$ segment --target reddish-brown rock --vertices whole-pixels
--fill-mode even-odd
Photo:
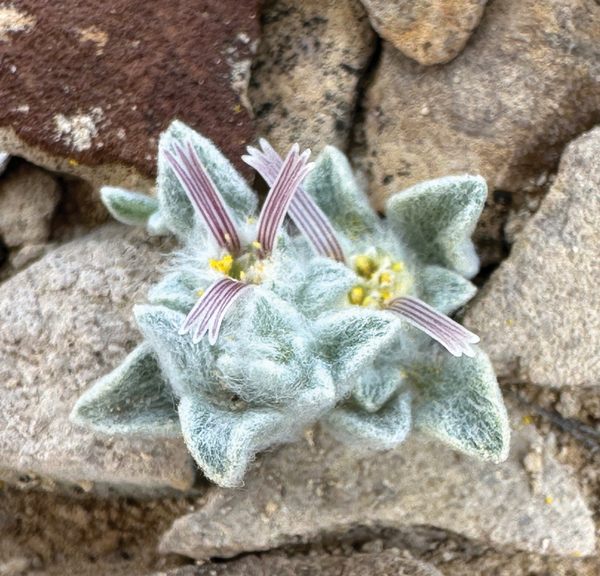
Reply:
[[[132,171],[142,176],[153,176],[158,135],[174,117],[178,117],[214,140],[236,162],[252,132],[251,118],[244,106],[246,80],[259,31],[258,0],[239,2],[235,0],[108,0],[100,4],[83,0],[15,0],[0,9],[0,101],[0,148],[27,156],[32,161],[84,174],[86,166],[111,165],[118,167],[106,171],[109,176]]]

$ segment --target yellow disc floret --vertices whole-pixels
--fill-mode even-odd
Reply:
[[[392,299],[409,293],[413,283],[412,277],[406,269],[404,262],[393,260],[388,253],[376,252],[374,250],[370,253],[357,255],[352,261],[353,269],[364,281],[352,288],[348,294],[348,299],[351,304],[378,309],[384,308]]]
[[[229,275],[230,272],[233,265],[234,260],[232,255],[227,254],[218,260],[216,259],[209,259],[209,264],[212,269],[225,275]]]
[[[366,295],[364,287],[360,286],[354,286],[350,291],[348,296],[351,303],[357,305],[361,305]]]

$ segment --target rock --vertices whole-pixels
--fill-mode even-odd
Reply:
[[[596,128],[571,143],[562,157],[557,178],[538,211],[520,233],[509,257],[492,276],[466,315],[465,323],[481,336],[484,347],[491,357],[497,371],[501,376],[545,386],[591,386],[600,384],[600,313],[598,283],[600,264],[598,249],[600,245],[600,164],[600,128]]]
[[[597,39],[600,26],[600,7],[592,0],[507,0],[489,3],[481,23],[461,55],[445,66],[424,67],[407,58],[387,43],[364,102],[364,142],[355,147],[353,159],[368,175],[375,204],[380,208],[388,195],[425,179],[464,172],[480,174],[486,178],[491,189],[507,195],[517,209],[524,189],[541,189],[545,171],[553,170],[566,142],[598,122],[600,106],[600,44]],[[498,202],[490,193],[489,204]]]
[[[248,556],[226,563],[182,567],[168,572],[157,573],[153,576],[264,576],[268,575],[287,576],[311,575],[328,576],[404,576],[444,576],[431,565],[404,558],[391,551],[374,554],[354,554],[348,557],[327,555],[295,556],[290,557],[275,553],[258,556]]]
[[[86,491],[108,487],[136,495],[150,492],[189,489],[194,481],[194,469],[183,442],[178,440],[136,440],[120,437],[102,437],[71,425],[67,417],[81,392],[118,364],[140,339],[131,314],[133,304],[144,299],[149,283],[157,278],[165,247],[147,239],[145,233],[115,225],[109,225],[92,234],[60,247],[0,285],[0,316],[3,320],[0,335],[0,396],[3,402],[0,417],[0,476],[12,481],[16,476],[30,477],[35,476],[48,477],[59,482],[79,484]]]
[[[424,65],[441,64],[450,61],[460,53],[482,17],[487,0],[396,0],[361,0],[369,14],[370,21],[379,34],[407,56]]]
[[[48,240],[50,233],[50,222],[60,198],[60,193],[57,182],[52,176],[45,171],[29,164],[21,163],[15,170],[11,170],[5,177],[0,180],[0,235],[6,245],[10,248],[31,244],[39,244]]]
[[[358,0],[346,0],[342,2],[331,0],[306,0],[302,2],[291,0],[270,0],[264,5],[262,38],[253,69],[249,94],[256,116],[257,132],[283,151],[296,141],[318,152],[326,143],[346,148],[354,117],[357,97],[357,86],[375,48],[375,36],[369,25],[366,13]]]
[[[511,457],[502,465],[482,464],[415,436],[396,451],[358,456],[355,448],[341,445],[322,433],[259,458],[242,490],[214,489],[201,509],[177,520],[162,539],[161,550],[200,559],[234,556],[244,552],[270,549],[292,543],[303,543],[323,536],[339,535],[359,526],[397,529],[412,525],[435,526],[496,545],[554,554],[590,554],[594,548],[594,523],[576,483],[567,469],[545,453],[540,495],[532,494],[522,460],[539,438],[531,425],[514,432]]]
[[[0,175],[3,173],[8,164],[10,160],[10,155],[6,153],[2,152],[0,152]]]
[[[148,188],[155,167],[158,135],[176,116],[212,139],[241,167],[239,157],[253,132],[250,114],[244,107],[251,60],[259,32],[258,0],[238,1],[182,0],[175,9],[167,2],[146,2],[142,0],[110,0],[99,10],[97,5],[81,0],[67,0],[49,5],[23,1],[11,8],[13,21],[27,22],[27,26],[12,26],[3,39],[0,84],[3,105],[0,111],[0,149],[26,158],[36,164],[78,175],[94,183]]]

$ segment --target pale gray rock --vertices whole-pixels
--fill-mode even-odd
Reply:
[[[562,158],[557,178],[537,213],[532,217],[518,237],[508,258],[492,276],[467,314],[465,323],[480,335],[499,375],[546,386],[578,385],[583,386],[600,385],[600,291],[598,285],[600,272],[600,128],[596,128],[576,140],[568,146]]]
[[[173,552],[199,559],[234,556],[243,552],[265,550],[292,543],[307,542],[325,535],[339,535],[359,526],[400,529],[412,525],[427,525],[441,528],[496,545],[554,554],[590,554],[594,549],[595,529],[591,514],[571,473],[545,450],[538,493],[532,493],[527,472],[521,463],[533,445],[538,446],[541,440],[531,425],[514,431],[511,454],[508,461],[500,465],[482,464],[415,436],[396,450],[372,455],[358,455],[355,448],[336,443],[323,433],[307,436],[306,441],[285,447],[271,454],[261,456],[247,477],[246,485],[240,490],[215,489],[209,493],[206,503],[198,510],[177,520],[161,541],[162,552]]]
[[[491,188],[513,194],[513,206],[519,205],[522,190],[538,187],[546,172],[554,169],[565,143],[597,122],[600,108],[600,6],[593,0],[505,0],[488,4],[481,23],[460,55],[447,65],[424,67],[405,56],[388,43],[384,43],[382,56],[364,102],[364,146],[355,146],[354,160],[369,176],[370,190],[379,208],[387,196],[425,179],[465,172],[483,175]]]
[[[375,35],[370,27],[367,15],[359,0],[306,0],[299,2],[292,0],[270,0],[263,5],[262,36],[254,63],[249,90],[249,95],[256,117],[257,134],[268,138],[272,144],[283,152],[295,141],[316,151],[329,144],[345,148],[351,130],[356,103],[358,82],[370,59],[375,46]]]
[[[0,181],[0,236],[9,248],[32,244],[44,243],[48,239],[50,232],[50,221],[60,199],[60,193],[56,179],[45,171],[30,164],[20,163],[15,170],[11,170]]]
[[[7,166],[10,159],[10,155],[9,154],[4,152],[0,152],[0,174],[2,174]]]
[[[0,285],[0,397],[3,401],[0,417],[0,476],[10,480],[20,475],[46,477],[65,483],[79,484],[84,490],[93,490],[95,485],[115,488],[124,492],[139,494],[161,490],[187,490],[194,482],[194,469],[183,442],[178,440],[136,440],[120,437],[103,437],[71,425],[68,416],[79,395],[99,378],[117,366],[140,339],[131,314],[133,304],[143,300],[149,285],[158,276],[166,247],[147,239],[144,232],[111,225],[59,248]]]
[[[456,57],[464,47],[473,31],[477,26],[482,16],[487,0],[361,0],[369,14],[370,21],[379,34],[407,56],[424,65],[429,65],[446,63]]]
[[[346,557],[321,554],[306,556],[294,556],[290,557],[275,553],[258,556],[247,556],[238,560],[217,564],[207,564],[203,566],[188,566],[165,572],[157,573],[152,576],[297,576],[301,575],[342,576],[443,576],[433,565],[404,558],[391,551],[386,551],[381,553],[357,554]]]

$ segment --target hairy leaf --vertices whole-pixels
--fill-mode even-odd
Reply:
[[[111,187],[106,186],[101,189],[101,197],[102,201],[112,216],[117,220],[125,224],[139,226],[146,225],[151,216],[158,210],[158,201],[154,198],[148,196],[144,194],[128,191],[121,188]]]
[[[326,146],[316,160],[314,168],[305,181],[304,188],[315,200],[319,206],[338,230],[342,231],[350,240],[355,240],[366,234],[372,234],[380,231],[380,220],[370,205],[367,197],[361,189],[354,176],[350,165],[345,155],[333,146]]]
[[[475,295],[477,288],[469,281],[462,276],[450,270],[437,266],[425,266],[421,271],[418,277],[418,285],[419,297],[428,304],[439,311],[447,315],[451,314],[464,305]]]
[[[447,354],[432,350],[426,363],[416,365],[409,370],[409,377],[419,394],[414,410],[415,426],[464,453],[495,462],[500,462],[507,458],[510,434],[507,414],[491,363],[485,354],[477,348],[475,357],[455,358]]]
[[[390,399],[381,409],[374,413],[366,411],[352,403],[348,403],[337,408],[328,415],[325,421],[328,427],[338,439],[352,445],[375,450],[386,450],[396,446],[405,440],[411,428],[411,396],[409,392],[402,392]]]
[[[465,175],[446,177],[423,182],[395,195],[388,201],[386,213],[391,226],[404,242],[427,264],[436,264],[450,268],[468,278],[474,276],[478,271],[479,263],[473,244],[470,239],[485,203],[487,188],[482,177]]]
[[[181,436],[176,407],[176,401],[169,386],[164,380],[152,349],[148,344],[142,344],[130,353],[121,365],[98,381],[80,397],[71,414],[70,419],[75,424],[88,427],[105,434],[118,434],[157,437]]]

